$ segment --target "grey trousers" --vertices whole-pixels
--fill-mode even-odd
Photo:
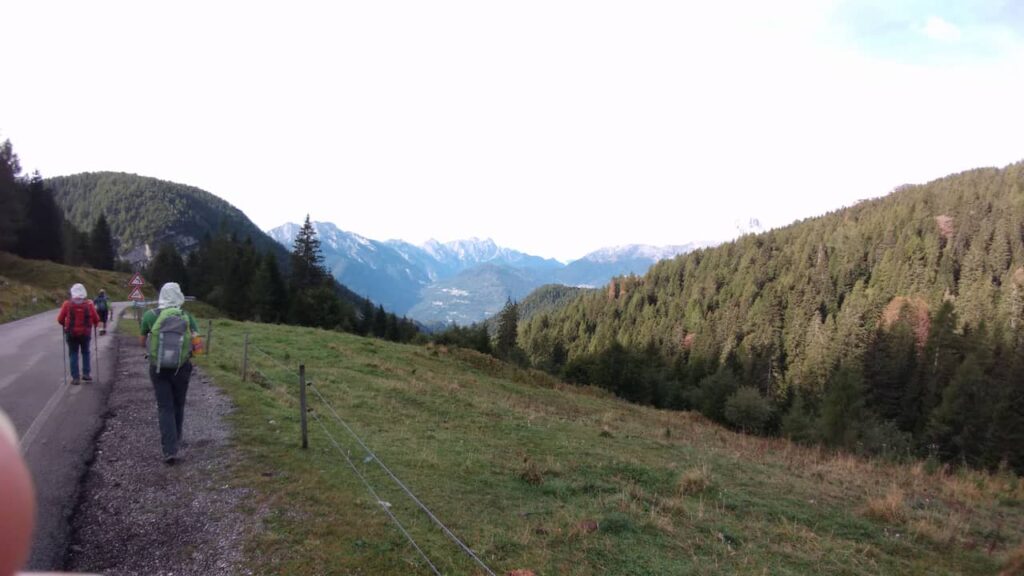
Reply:
[[[184,411],[192,368],[191,363],[186,363],[177,370],[167,369],[157,371],[151,364],[149,373],[156,397],[162,449],[165,457],[173,456],[177,454],[183,430]]]

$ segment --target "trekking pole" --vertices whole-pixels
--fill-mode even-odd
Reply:
[[[64,332],[62,327],[62,335],[60,340],[61,352],[61,356],[63,360],[63,372],[62,376],[64,385],[67,386],[67,371],[68,353],[66,347]]]
[[[93,368],[95,372],[95,378],[96,384],[100,384],[100,357],[98,351],[98,326],[93,326],[94,334],[94,351]]]

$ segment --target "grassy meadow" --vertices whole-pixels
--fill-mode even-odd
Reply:
[[[114,302],[128,300],[129,289],[126,285],[132,275],[118,272],[96,270],[91,268],[71,266],[45,261],[24,259],[5,252],[0,252],[0,323],[18,319],[56,308],[67,298],[68,289],[75,283],[80,282],[85,285],[90,298],[98,294],[103,288]]]
[[[255,572],[263,574],[431,574],[433,570],[384,513],[390,510],[441,574],[487,574],[412,503],[334,417],[335,411],[393,473],[496,574],[711,574],[1024,574],[1024,482],[1017,476],[954,470],[930,463],[892,464],[733,433],[692,413],[662,411],[624,403],[600,391],[567,386],[542,374],[515,369],[476,353],[439,347],[402,345],[320,330],[214,320],[210,354],[197,361],[233,399],[238,408],[232,414],[238,458],[227,481],[253,489],[245,511],[260,523],[246,551]],[[300,449],[298,364],[304,363],[309,382],[309,450]],[[249,334],[248,378],[241,379],[244,334]],[[373,497],[353,467],[377,493]]]

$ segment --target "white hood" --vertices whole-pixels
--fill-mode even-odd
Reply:
[[[79,283],[75,283],[70,289],[70,293],[72,300],[81,302],[87,298],[87,293],[86,289],[83,284]]]
[[[161,287],[158,303],[158,308],[162,309],[172,307],[180,307],[184,303],[185,299],[178,283],[172,282],[168,282]]]

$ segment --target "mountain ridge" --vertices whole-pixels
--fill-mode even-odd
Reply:
[[[314,221],[328,269],[344,284],[371,299],[427,325],[465,324],[479,321],[501,309],[507,299],[520,300],[540,285],[553,284],[591,288],[603,285],[615,276],[642,273],[660,259],[677,255],[710,244],[705,242],[659,247],[637,244],[604,248],[566,264],[499,245],[492,239],[475,237],[444,242],[432,238],[420,246],[398,239],[382,241],[367,238],[356,233],[342,230],[330,222]],[[267,235],[286,246],[299,226],[290,222],[266,231]]]
[[[286,261],[287,251],[271,239],[239,209],[223,199],[197,187],[124,172],[86,172],[72,175],[45,178],[44,182],[52,191],[55,200],[73,224],[83,230],[90,230],[101,212],[106,216],[115,243],[118,256],[136,265],[146,263],[163,242],[170,242],[183,254],[196,247],[205,234],[214,234],[223,227],[227,232],[250,237],[258,248],[273,251],[280,261]]]

